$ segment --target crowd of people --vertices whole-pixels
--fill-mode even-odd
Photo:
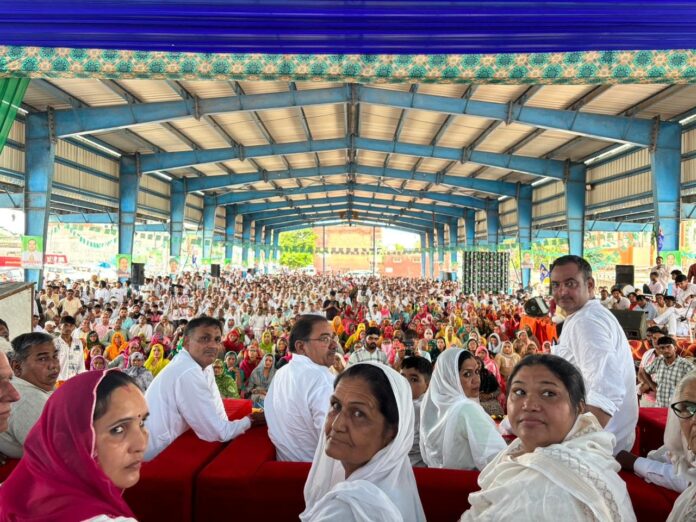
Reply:
[[[676,353],[675,332],[659,319],[666,313],[657,309],[649,332],[652,345],[637,369],[623,329],[608,309],[614,307],[604,290],[595,289],[591,267],[582,257],[564,256],[551,265],[551,315],[562,325],[554,335],[550,315],[538,329],[524,321],[525,291],[468,293],[458,282],[394,278],[227,273],[215,278],[199,273],[152,277],[140,286],[100,281],[49,281],[38,294],[33,332],[13,337],[0,320],[0,335],[11,341],[0,363],[0,454],[22,460],[0,491],[0,519],[57,517],[72,504],[42,502],[57,492],[79,505],[81,521],[133,516],[119,491],[137,483],[141,462],[153,459],[189,427],[204,441],[229,441],[254,426],[266,423],[279,460],[313,462],[305,488],[306,507],[301,520],[424,520],[412,467],[480,470],[480,491],[471,494],[463,520],[507,520],[512,518],[550,520],[635,520],[627,490],[618,473],[622,467],[656,483],[688,493],[686,475],[694,475],[691,428],[696,407],[693,365]],[[673,447],[646,464],[631,455],[640,401],[648,406],[671,407]],[[230,398],[249,398],[256,408],[250,417],[229,421],[222,400]],[[679,306],[688,308],[691,288],[675,275]],[[41,474],[53,477],[41,491],[26,487]],[[626,297],[632,310],[645,304],[644,295]],[[692,511],[693,497],[679,502],[679,514]],[[60,451],[71,451],[70,464],[61,463]],[[66,447],[53,439],[64,435],[72,441]]]

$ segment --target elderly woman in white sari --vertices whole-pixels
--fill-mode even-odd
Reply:
[[[506,445],[490,416],[485,412],[479,403],[480,376],[477,361],[472,353],[458,348],[449,348],[439,355],[432,378],[421,407],[420,440],[421,455],[428,467],[456,469],[483,469]]]
[[[696,456],[695,452],[696,448],[696,372],[690,372],[682,378],[676,388],[670,408],[665,433],[665,445],[669,451],[676,475],[687,479],[690,483],[689,487],[678,497],[667,522],[676,522],[696,520]]]
[[[409,383],[401,375],[387,366],[376,362],[369,361],[355,364],[337,376],[322,439],[317,448],[304,491],[306,508],[299,518],[304,522],[334,521],[349,522],[419,522],[425,519],[408,453],[412,446],[414,434],[414,414]]]
[[[624,522],[636,520],[625,484],[618,474],[620,467],[612,456],[615,443],[614,435],[604,430],[592,413],[585,413],[585,386],[581,375],[575,367],[560,357],[549,355],[533,355],[525,358],[516,366],[508,382],[508,417],[517,439],[482,471],[478,480],[481,490],[469,495],[470,509],[463,514],[461,521],[536,520]]]

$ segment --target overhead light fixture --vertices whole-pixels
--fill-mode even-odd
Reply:
[[[586,165],[590,165],[598,161],[612,157],[634,147],[634,145],[630,144],[624,144],[615,148],[599,154],[588,159],[584,162]]]
[[[121,158],[121,154],[117,151],[109,147],[97,142],[90,139],[82,135],[75,135],[71,137],[76,140],[84,143],[90,145],[90,146],[117,158]]]
[[[696,113],[695,113],[683,119],[678,122],[681,125],[685,125],[690,123],[696,121]]]
[[[173,178],[170,176],[160,171],[153,171],[152,174],[154,174],[159,177],[167,181],[171,181]]]
[[[531,184],[532,187],[535,187],[554,181],[554,178],[552,178],[544,177],[532,183]]]

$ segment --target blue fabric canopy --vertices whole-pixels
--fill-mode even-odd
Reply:
[[[535,2],[517,0],[499,1],[443,1],[365,0],[361,1],[317,0],[259,0],[252,2],[221,0],[168,0],[156,2],[148,0],[51,0],[7,0],[0,3],[0,44],[7,45],[162,51],[249,53],[357,54],[443,54],[580,51],[599,50],[690,49],[696,40],[696,3],[689,1],[594,0]]]

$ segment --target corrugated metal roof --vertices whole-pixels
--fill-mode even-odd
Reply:
[[[346,103],[328,105],[218,114],[213,119],[188,117],[165,123],[136,125],[128,129],[99,133],[99,139],[126,153],[150,153],[158,149],[171,152],[191,150],[192,145],[205,149],[229,147],[231,141],[246,147],[276,143],[287,143],[340,138],[349,134]],[[365,138],[392,141],[398,133],[399,142],[461,149],[477,143],[476,150],[536,157],[579,160],[607,146],[608,142],[553,130],[540,130],[518,123],[505,123],[468,115],[453,115],[417,109],[402,109],[360,102],[358,106],[358,136]],[[248,94],[288,92],[293,88],[289,83],[252,81],[234,82],[127,80],[111,81],[59,79],[32,81],[25,97],[27,106],[39,109],[50,107],[62,109],[77,101],[87,106],[125,105],[129,96],[146,103],[181,100],[181,94],[205,99]],[[639,107],[638,117],[660,116],[665,121],[696,106],[696,85],[664,91],[669,85],[611,85],[579,109],[589,113],[620,114],[633,107]],[[539,178],[501,168],[483,168],[478,164],[358,149],[356,155],[358,164],[373,167],[386,167],[407,171],[417,168],[419,172],[435,174],[447,170],[448,175],[529,183]],[[346,149],[234,160],[169,171],[172,176],[213,176],[231,173],[252,173],[261,169],[269,171],[315,167],[342,166],[348,162]],[[461,84],[384,84],[379,89],[459,98],[469,94],[472,100],[513,103],[529,90],[525,85],[480,85],[473,87]],[[524,102],[528,106],[555,109],[568,109],[598,88],[594,86],[547,85],[535,90]],[[396,190],[429,191],[487,198],[489,194],[416,180],[384,179],[380,183]],[[316,82],[297,82],[293,87],[300,91],[323,88],[336,88],[336,84]],[[248,185],[255,190],[272,190],[275,184],[261,181]],[[357,174],[356,182],[375,186],[378,178]],[[282,188],[298,188],[295,178],[275,181]],[[303,187],[321,183],[319,176],[300,180]],[[325,179],[327,184],[344,182],[346,177],[334,176]],[[307,195],[310,200],[320,202],[328,193]],[[411,201],[411,196],[396,196],[398,201]],[[492,124],[493,131],[480,138]],[[231,191],[250,189],[232,186]],[[530,137],[523,146],[515,145]],[[562,147],[573,139],[572,146]],[[215,188],[216,193],[228,191]]]

